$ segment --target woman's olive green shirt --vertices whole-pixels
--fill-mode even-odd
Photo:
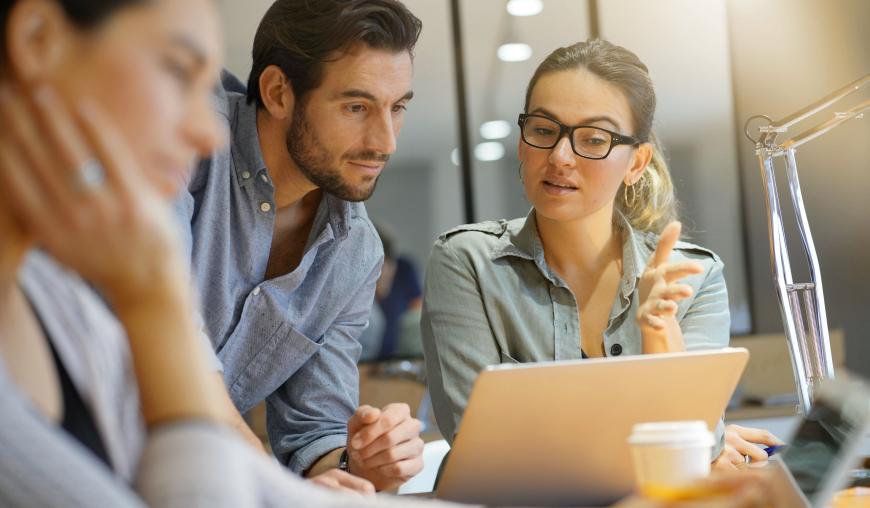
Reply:
[[[435,243],[427,266],[422,323],[422,333],[428,381],[437,422],[442,433],[451,443],[477,374],[489,364],[581,359],[579,311],[576,298],[565,282],[547,266],[533,211],[526,218],[485,222],[460,226],[442,234]],[[695,290],[693,296],[680,302],[677,313],[687,350],[722,348],[729,343],[730,316],[722,260],[710,250],[685,242],[677,242],[669,261],[695,260],[703,266],[704,272],[682,279]],[[623,275],[604,335],[604,352],[609,356],[634,355],[642,353],[641,332],[635,318],[639,304],[638,281],[659,240],[657,235],[633,230],[621,216],[623,236]]]

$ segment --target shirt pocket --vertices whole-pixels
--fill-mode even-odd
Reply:
[[[308,362],[311,357],[318,352],[322,345],[287,323],[283,323],[275,332],[268,342],[253,359],[242,374],[229,390],[242,413],[276,391],[291,377]]]

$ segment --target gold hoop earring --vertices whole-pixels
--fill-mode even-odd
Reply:
[[[627,208],[631,208],[635,205],[637,198],[637,192],[635,188],[635,183],[630,185],[624,185],[624,202]],[[629,200],[629,189],[631,189],[631,197]]]

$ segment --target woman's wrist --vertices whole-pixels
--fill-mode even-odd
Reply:
[[[0,218],[0,300],[9,296],[18,283],[18,272],[31,243],[11,221],[11,217],[5,216]],[[1,209],[0,213],[7,213]]]
[[[105,284],[98,284],[115,311],[119,316],[129,313],[136,313],[147,312],[152,308],[161,309],[167,306],[182,307],[192,310],[193,300],[191,292],[189,272],[183,269],[178,262],[170,262],[154,270],[143,272],[119,281]]]
[[[200,418],[226,423],[217,386],[211,379],[202,344],[197,337],[189,279],[183,270],[168,269],[158,274],[152,284],[145,287],[128,287],[125,291],[113,293],[108,297],[116,314],[126,330],[140,391],[144,418],[148,426],[179,419]]]
[[[674,316],[668,316],[663,318],[665,325],[664,329],[656,329],[646,326],[638,320],[640,325],[642,334],[642,350],[643,354],[651,354],[684,351],[685,349],[682,334],[679,323]]]
[[[667,333],[663,331],[647,329],[642,329],[642,339],[643,345],[642,350],[643,354],[654,354],[668,351],[668,340]]]

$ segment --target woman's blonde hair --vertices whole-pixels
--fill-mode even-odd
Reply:
[[[591,39],[570,46],[556,49],[539,65],[529,83],[526,94],[524,111],[527,112],[534,87],[542,76],[555,72],[579,69],[584,69],[619,88],[627,98],[632,114],[634,123],[632,136],[643,142],[652,144],[653,154],[651,161],[635,184],[626,189],[624,185],[618,190],[615,205],[616,210],[624,215],[633,228],[643,231],[659,233],[665,225],[678,218],[678,205],[668,167],[662,150],[652,128],[656,103],[655,91],[647,68],[634,53],[622,47],[600,39]]]

